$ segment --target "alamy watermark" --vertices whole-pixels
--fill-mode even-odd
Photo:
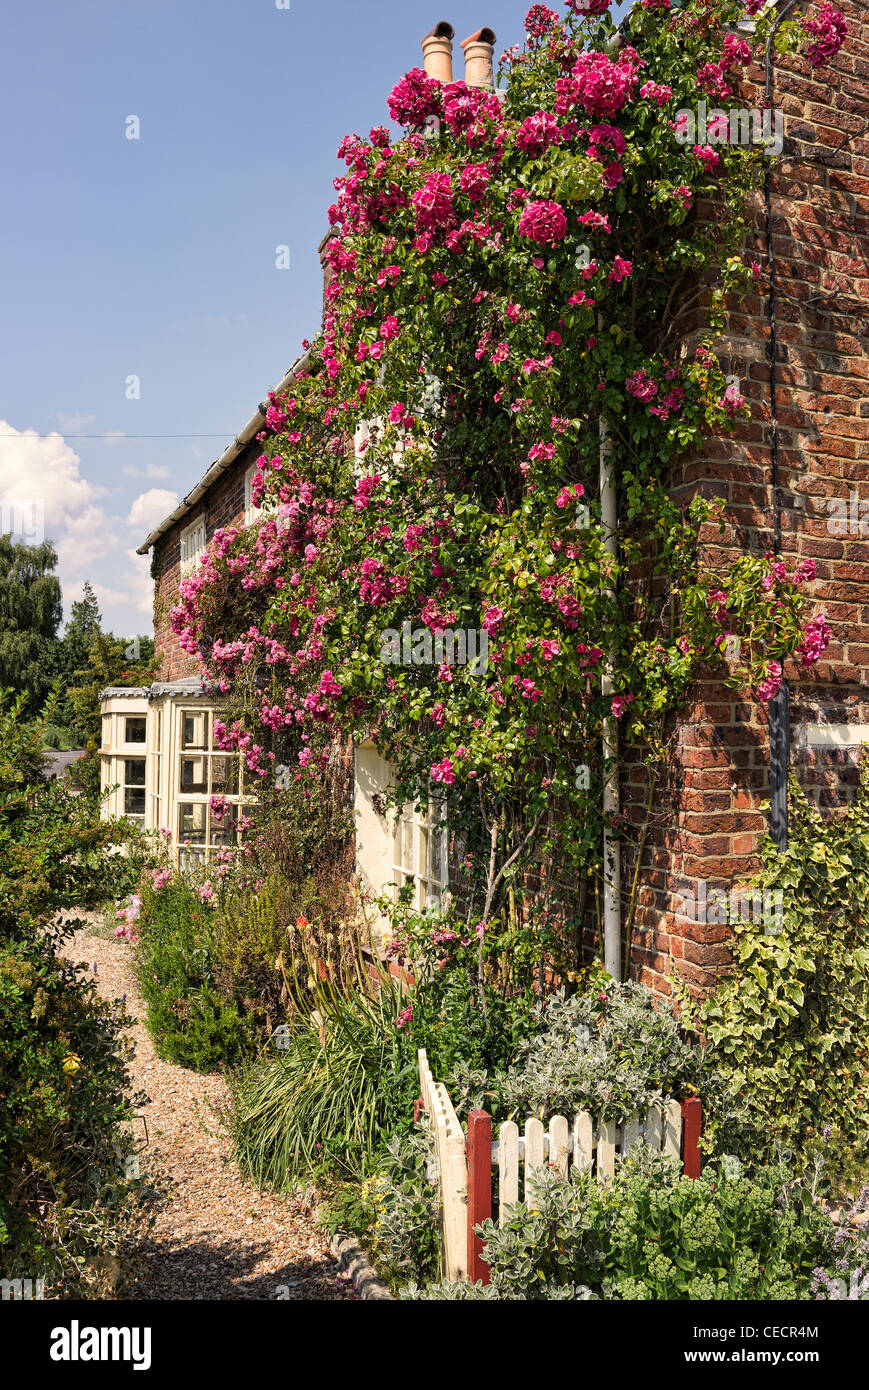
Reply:
[[[783,891],[757,888],[733,887],[729,890],[708,887],[705,880],[698,883],[696,892],[691,889],[676,892],[675,916],[690,922],[723,925],[734,922],[757,922],[763,924],[765,935],[779,935],[783,929]]]
[[[831,514],[827,524],[827,530],[830,535],[847,535],[865,537],[869,536],[869,499],[860,501],[857,489],[851,489],[848,499],[834,498],[827,499],[828,510]]]
[[[0,1279],[0,1301],[30,1301],[44,1299],[45,1278],[30,1278]]]
[[[718,108],[708,109],[705,100],[701,100],[695,108],[682,108],[676,114],[674,125],[675,139],[681,144],[701,146],[723,144],[743,146],[762,146],[764,153],[770,156],[780,155],[783,149],[784,133],[783,112],[777,109],[733,108],[726,111]]]
[[[9,535],[20,537],[26,544],[41,544],[45,538],[45,508],[43,499],[11,498],[0,502],[0,535]]]
[[[483,676],[488,672],[489,634],[486,630],[468,629],[441,629],[434,631],[428,628],[413,629],[411,621],[405,621],[401,630],[387,629],[380,634],[380,656],[383,663],[389,665],[420,666],[467,666],[471,676]]]

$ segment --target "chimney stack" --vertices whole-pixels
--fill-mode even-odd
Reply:
[[[496,35],[492,29],[484,27],[465,40],[461,46],[465,54],[465,83],[469,87],[494,90],[494,46],[496,42]]]
[[[442,20],[421,41],[424,57],[424,66],[426,74],[444,84],[450,84],[453,80],[452,60],[454,29],[450,23]]]

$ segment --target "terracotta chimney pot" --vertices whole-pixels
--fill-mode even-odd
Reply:
[[[446,21],[441,21],[421,41],[424,57],[424,69],[428,76],[445,84],[453,82],[453,69],[452,62],[454,27]]]
[[[468,87],[482,88],[490,90],[494,90],[494,47],[497,35],[489,28],[485,27],[465,39],[461,46],[465,54],[465,81]]]

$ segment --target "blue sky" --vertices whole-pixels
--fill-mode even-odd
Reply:
[[[150,580],[134,548],[220,453],[319,326],[322,286],[316,246],[326,231],[338,143],[344,134],[388,122],[385,99],[400,74],[421,62],[420,38],[442,17],[454,23],[461,76],[460,40],[487,23],[498,35],[497,53],[524,38],[523,19],[531,0],[290,0],[286,10],[271,0],[155,0],[133,5],[111,0],[44,1],[5,9],[0,94],[0,174],[7,209],[0,226],[0,503],[18,531],[36,536],[41,527],[59,547],[66,608],[88,577],[97,586],[106,623],[120,635],[150,631]],[[275,269],[275,247],[290,247],[291,269]],[[140,399],[127,399],[127,378],[139,377]],[[130,115],[139,119],[139,140],[125,138]],[[110,441],[72,436],[110,434]]]

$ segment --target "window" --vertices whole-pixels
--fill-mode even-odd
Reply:
[[[145,744],[146,740],[147,720],[145,716],[125,717],[125,744]]]
[[[255,505],[252,498],[252,486],[258,470],[256,464],[252,464],[247,470],[245,476],[245,524],[249,526],[264,517],[276,513],[278,504],[272,499],[268,499],[260,506]]]
[[[397,897],[400,888],[412,881],[415,885],[412,902],[416,909],[436,910],[440,905],[443,892],[447,885],[447,834],[441,806],[433,799],[426,808],[420,809],[408,804],[396,819],[393,832],[393,880]]]
[[[203,858],[216,849],[237,845],[242,835],[238,827],[239,808],[245,793],[239,755],[221,750],[215,746],[213,731],[215,711],[198,708],[179,710],[178,758],[175,773],[175,795],[177,799],[176,836],[185,858]],[[225,798],[229,805],[223,814],[211,804],[214,798]]]
[[[124,778],[123,783],[123,814],[130,819],[144,821],[146,805],[146,758],[123,759]]]
[[[412,884],[412,904],[415,909],[437,909],[448,886],[448,840],[443,801],[434,796],[425,807],[405,806],[398,815],[387,807],[393,770],[369,741],[355,747],[355,770],[356,869],[365,897],[370,901],[386,893],[395,899],[406,884]],[[371,924],[376,938],[388,932],[388,921],[378,913]]]
[[[151,801],[149,823],[151,828],[162,828],[166,825],[163,816],[163,708],[156,708],[153,715],[153,741],[150,755],[151,759],[151,775],[149,788]]]
[[[198,565],[206,545],[206,529],[204,516],[200,516],[197,520],[182,531],[180,543],[181,573],[185,577],[194,572]]]

